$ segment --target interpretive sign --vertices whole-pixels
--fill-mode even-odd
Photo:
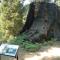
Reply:
[[[19,47],[18,45],[5,44],[1,44],[0,49],[0,55],[11,56],[12,57],[16,57]],[[16,59],[18,60],[18,58]]]

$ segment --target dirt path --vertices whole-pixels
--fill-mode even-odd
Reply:
[[[45,46],[40,49],[39,51],[34,53],[30,52],[31,53],[27,52],[23,52],[19,53],[19,60],[60,60],[60,41],[56,42],[54,42],[53,45],[49,46],[51,45],[47,46]]]
[[[53,42],[53,45],[48,45],[42,47],[42,49],[41,47],[39,51],[33,53],[31,52],[27,52],[22,49],[19,49],[19,51],[18,55],[19,53],[18,57],[19,59],[18,60],[60,60],[60,41],[56,42]],[[0,60],[17,60],[15,58],[10,58],[6,56],[2,56],[3,59]]]

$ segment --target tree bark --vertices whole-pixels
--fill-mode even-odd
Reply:
[[[35,8],[34,4],[32,3],[32,5],[30,7],[31,10],[30,9],[28,14],[27,19],[25,26],[23,28],[22,32],[26,32],[27,31],[27,38],[28,38],[28,40],[33,41],[33,42],[41,42],[41,40],[46,39],[51,33],[48,32],[53,32],[53,35],[54,35],[54,29],[56,28],[54,26],[55,26],[56,21],[58,21],[60,19],[60,17],[58,16],[59,15],[59,10],[57,5],[53,3],[45,3],[45,2],[38,3],[40,4],[38,8],[38,12],[37,12],[37,15],[35,19],[34,14],[35,11],[34,11],[34,8]],[[51,28],[53,28],[53,31],[49,31],[52,30]],[[41,39],[42,36],[45,36]],[[58,18],[59,18],[59,19]],[[54,28],[53,27],[54,27]],[[58,28],[59,29],[59,28]],[[28,31],[27,31],[28,30]],[[47,35],[48,35],[48,36]]]

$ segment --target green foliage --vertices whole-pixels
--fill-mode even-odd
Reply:
[[[60,5],[60,0],[56,0],[56,3],[59,7]]]
[[[33,43],[27,40],[25,40],[26,36],[27,35],[23,34],[22,35],[14,37],[12,36],[9,38],[8,43],[20,45],[24,50],[31,52],[35,52],[42,48],[46,48],[47,46],[50,47],[48,46],[53,46],[53,44],[56,40],[52,38],[50,39],[52,40],[45,41],[41,43]]]
[[[19,34],[19,33],[23,26],[25,22],[23,21],[26,21],[26,17],[28,12],[29,6],[29,5],[23,7],[23,4],[19,2],[21,1],[19,0],[2,0],[4,1],[1,0],[0,7],[0,32],[2,32],[0,35],[0,39],[3,40],[8,41],[6,40],[10,39],[10,37],[14,35],[14,36],[18,34]]]
[[[8,39],[10,35],[14,35],[18,34],[23,25],[23,13],[24,9],[22,8],[23,6],[20,2],[20,0],[3,0],[0,4],[0,31],[4,33],[5,35],[4,34],[5,38],[4,36],[5,40],[7,37]]]
[[[46,48],[54,45],[52,44],[57,40],[53,38],[50,39],[52,40],[45,41],[41,43],[33,43],[30,41],[26,40],[26,34],[22,34],[22,35],[14,37],[15,36],[10,36],[9,40],[8,38],[8,43],[20,45],[24,50],[31,52],[35,52],[42,48]]]
[[[34,52],[39,50],[40,49],[40,45],[38,43],[32,44],[34,43],[25,43],[24,48],[28,51]]]
[[[19,45],[24,48],[24,50],[32,52],[39,50],[40,46],[40,44],[36,43],[35,44],[27,40],[24,40],[26,37],[24,34],[20,36],[18,36],[8,40],[8,43],[15,44]]]
[[[4,36],[3,32],[0,31],[0,42],[4,41],[3,40],[3,36],[2,38],[3,34]]]

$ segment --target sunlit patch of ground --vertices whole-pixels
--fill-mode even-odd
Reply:
[[[36,52],[38,53],[32,56],[27,56],[23,59],[26,60],[49,60],[47,59],[51,60],[55,59],[53,60],[58,59],[60,60],[59,56],[60,58],[60,48],[58,47],[52,47],[46,51],[40,52]]]
[[[56,46],[52,46],[41,52],[41,51],[35,53],[31,53],[24,56],[24,60],[60,60],[60,46],[59,48],[60,44],[58,46],[58,42]]]

